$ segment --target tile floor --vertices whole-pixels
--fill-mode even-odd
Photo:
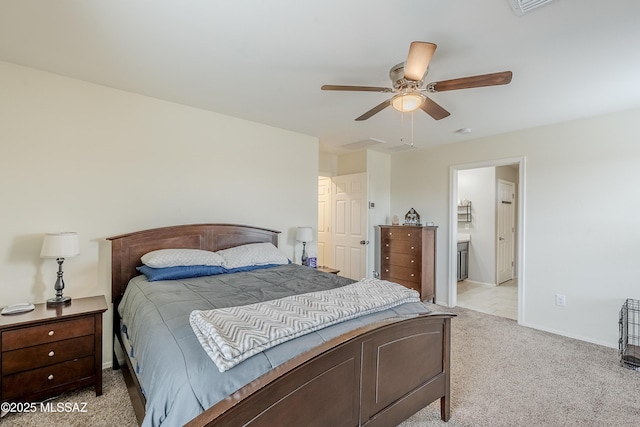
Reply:
[[[517,320],[517,302],[518,298],[517,289],[517,279],[513,279],[509,281],[496,286],[480,284],[466,280],[457,283],[458,288],[457,299],[458,306],[486,313]]]

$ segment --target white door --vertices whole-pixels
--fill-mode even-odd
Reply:
[[[327,177],[320,177],[318,183],[318,223],[317,260],[318,266],[331,266],[331,207],[331,179]]]
[[[515,255],[515,227],[514,223],[515,203],[515,187],[514,183],[502,180],[498,180],[497,217],[498,224],[497,229],[497,283],[499,284],[510,280],[514,277]]]
[[[367,192],[367,173],[362,173],[337,176],[332,178],[332,244],[333,268],[340,270],[340,275],[358,280],[366,277],[367,265],[367,242],[368,219],[367,205],[368,201]]]

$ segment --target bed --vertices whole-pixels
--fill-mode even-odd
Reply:
[[[158,307],[135,306],[127,308],[131,300],[148,299],[147,295],[158,294],[161,302],[158,306],[178,306],[192,310],[207,309],[217,301],[218,295],[208,295],[211,283],[231,282],[244,281],[242,286],[254,286],[254,291],[243,291],[241,295],[267,294],[263,299],[271,300],[280,290],[269,293],[264,283],[281,282],[288,285],[287,295],[303,282],[315,290],[315,286],[339,287],[354,281],[310,268],[290,264],[214,276],[204,276],[182,284],[183,280],[147,282],[138,270],[143,255],[161,249],[200,249],[214,252],[252,244],[269,243],[277,247],[279,232],[257,227],[223,224],[195,224],[158,228],[111,237],[112,301],[114,305],[114,370],[121,367],[139,424],[165,426],[183,424],[190,426],[241,425],[263,426],[280,425],[392,426],[398,424],[422,408],[439,399],[442,420],[448,421],[450,413],[450,330],[452,314],[435,311],[431,304],[407,303],[388,310],[338,324],[278,345],[253,356],[225,372],[220,372],[202,350],[184,349],[196,339],[183,314],[170,316],[169,320],[158,313]],[[142,318],[141,313],[151,313],[153,329],[137,331],[134,353],[130,343],[136,317]],[[143,353],[142,342],[151,341],[151,337],[163,337],[161,344],[155,343],[146,352],[159,358],[144,362],[142,371],[137,356]],[[120,367],[115,356],[115,345],[121,346],[125,362]],[[227,385],[222,397],[212,390],[222,383]],[[192,299],[194,294],[207,294],[208,302]],[[168,359],[178,360],[178,368],[169,368]],[[194,393],[192,401],[184,403],[178,399]],[[248,372],[230,381],[231,372]],[[156,394],[166,395],[164,403],[158,404]],[[169,294],[160,294],[165,287]],[[166,324],[169,330],[158,329]]]

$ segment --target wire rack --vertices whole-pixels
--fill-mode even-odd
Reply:
[[[620,334],[619,337],[619,346],[620,362],[622,366],[633,370],[640,371],[640,300],[631,299],[627,299],[620,310],[619,327]]]

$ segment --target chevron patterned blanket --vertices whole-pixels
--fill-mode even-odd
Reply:
[[[240,306],[201,311],[197,309],[190,314],[190,324],[199,341],[220,372],[226,371],[249,357],[281,343],[328,326],[358,317],[384,310],[409,302],[420,302],[419,293],[396,283],[375,279],[364,279],[355,283],[334,289],[297,295],[275,300]]]

